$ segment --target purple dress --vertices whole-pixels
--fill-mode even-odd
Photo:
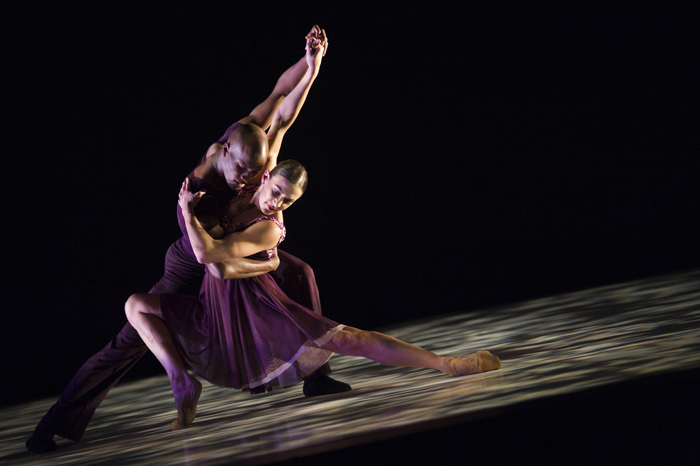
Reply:
[[[181,355],[187,366],[210,383],[252,391],[263,387],[276,379],[282,387],[290,386],[325,364],[333,353],[318,348],[331,339],[343,326],[324,317],[291,300],[280,288],[269,274],[239,280],[220,280],[206,272],[198,299],[184,295],[161,295],[161,308],[163,319],[171,332]],[[281,229],[280,242],[284,239],[286,231],[283,224],[273,217],[262,216],[250,221],[232,226],[222,224],[226,234],[243,230],[260,221],[272,221]],[[268,261],[275,253],[276,248],[249,257]]]

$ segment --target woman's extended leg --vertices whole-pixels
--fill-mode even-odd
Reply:
[[[427,350],[378,332],[365,331],[350,327],[346,327],[341,330],[321,348],[341,354],[364,357],[385,365],[398,366],[432,368],[456,376],[489,371],[500,368],[500,359],[486,351],[479,351],[469,356],[457,358],[439,356]]]
[[[125,306],[126,315],[130,323],[138,332],[144,342],[161,363],[168,374],[175,399],[178,417],[172,424],[173,428],[184,427],[192,422],[196,414],[196,406],[202,390],[201,382],[189,375],[176,348],[169,330],[163,321],[160,309],[160,294],[135,294],[128,299]]]

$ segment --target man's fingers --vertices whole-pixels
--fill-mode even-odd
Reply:
[[[187,178],[183,181],[180,192],[180,196],[184,195],[185,193],[189,192],[189,186],[190,182],[189,178]]]

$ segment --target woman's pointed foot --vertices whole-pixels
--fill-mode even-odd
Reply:
[[[449,363],[452,376],[461,376],[479,373],[486,372],[498,369],[502,366],[499,358],[487,351],[477,351],[476,353],[460,358],[452,358]]]
[[[178,414],[177,418],[171,424],[173,430],[181,429],[192,423],[196,415],[196,407],[202,391],[202,385],[196,378],[190,378],[185,386],[174,392],[175,404]]]

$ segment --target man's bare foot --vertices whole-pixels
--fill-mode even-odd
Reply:
[[[185,386],[180,388],[176,392],[173,388],[176,408],[178,413],[177,419],[171,423],[173,430],[181,429],[192,423],[196,415],[196,407],[202,391],[202,385],[197,379],[190,377]]]
[[[501,368],[501,363],[499,358],[487,351],[477,351],[476,353],[460,358],[452,358],[450,361],[451,372],[453,376],[461,376],[491,371]]]

